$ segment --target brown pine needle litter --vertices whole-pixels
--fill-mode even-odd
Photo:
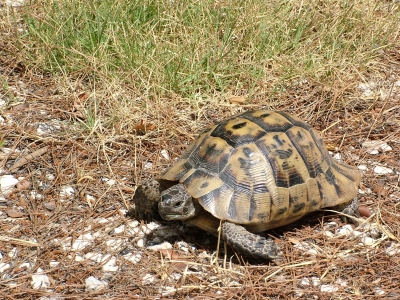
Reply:
[[[348,3],[344,1],[96,1],[67,0],[63,1],[5,1],[0,7],[0,299],[396,299],[400,298],[400,29],[399,1],[364,0]],[[253,262],[235,253],[221,240],[198,229],[167,222],[138,222],[126,214],[133,205],[131,199],[138,184],[166,169],[207,126],[240,112],[260,108],[286,110],[298,116],[320,131],[333,156],[359,168],[362,173],[359,200],[370,215],[361,217],[356,224],[345,224],[336,212],[314,213],[290,225],[265,232],[279,244],[282,257],[274,262]]]

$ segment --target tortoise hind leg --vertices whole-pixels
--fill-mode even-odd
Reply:
[[[222,238],[227,242],[229,246],[245,255],[257,260],[271,260],[279,258],[277,245],[275,244],[273,240],[265,238],[247,231],[244,227],[233,223],[227,222],[222,223]]]
[[[359,218],[360,216],[360,214],[358,208],[358,198],[356,197],[349,203],[342,204],[334,207],[333,206],[333,210],[339,211],[346,215],[348,215],[346,216],[342,216],[341,217],[343,222],[348,222],[355,223],[355,221],[353,218],[349,218],[347,217],[347,216],[353,217],[355,217]]]

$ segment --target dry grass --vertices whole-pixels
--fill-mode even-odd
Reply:
[[[84,53],[67,69],[67,64],[57,66],[45,56],[46,51],[16,31],[18,12],[0,7],[0,100],[6,100],[0,114],[0,168],[7,174],[25,178],[18,187],[0,203],[0,263],[10,264],[10,268],[0,272],[0,299],[136,299],[258,299],[375,299],[380,288],[387,293],[385,297],[399,298],[399,255],[388,255],[388,246],[400,243],[400,199],[399,174],[377,175],[372,171],[376,164],[385,165],[398,172],[400,163],[400,57],[399,28],[390,28],[389,16],[398,10],[398,2],[359,1],[347,9],[354,14],[347,25],[345,49],[330,56],[320,32],[312,33],[318,21],[327,35],[333,25],[339,24],[343,2],[327,1],[312,5],[308,2],[289,1],[291,8],[285,16],[293,18],[306,11],[316,14],[313,23],[304,25],[302,38],[294,45],[279,44],[284,51],[272,52],[257,66],[251,58],[255,52],[254,39],[247,35],[259,21],[261,8],[254,6],[244,17],[233,3],[213,2],[213,10],[230,9],[236,21],[232,38],[227,40],[234,51],[235,39],[244,39],[241,53],[224,57],[221,74],[237,74],[224,81],[223,89],[219,89],[215,77],[204,76],[209,71],[199,68],[183,70],[176,80],[185,80],[189,74],[198,77],[196,88],[188,90],[193,83],[186,82],[184,91],[169,86],[171,79],[163,76],[164,69],[153,67],[153,76],[147,76],[132,65],[119,63],[120,68],[109,70],[110,55],[103,51],[105,59],[96,61]],[[206,126],[244,110],[264,107],[291,111],[322,131],[329,148],[340,152],[349,163],[370,167],[363,174],[361,190],[371,189],[373,193],[361,194],[361,203],[376,213],[365,223],[382,232],[373,246],[366,246],[353,237],[327,238],[322,228],[334,220],[339,228],[343,225],[337,216],[314,214],[294,224],[269,232],[282,249],[283,259],[274,263],[257,264],[243,260],[230,251],[226,265],[221,254],[215,263],[216,239],[192,228],[185,231],[176,230],[172,236],[164,237],[177,224],[166,224],[149,235],[148,240],[166,239],[174,245],[173,250],[152,251],[137,245],[141,238],[130,230],[131,219],[125,216],[136,185],[166,168]],[[103,270],[103,264],[84,257],[91,252],[114,255],[119,269],[113,272]],[[394,150],[372,156],[360,144],[367,139],[386,141]],[[39,267],[51,278],[49,288],[34,289],[30,282]],[[68,246],[86,234],[98,232],[96,236],[85,248],[73,251]],[[106,281],[109,285],[98,291],[85,290],[85,280],[90,276]],[[179,2],[181,11],[170,10],[163,20],[176,30],[173,20],[189,8]],[[386,32],[386,45],[373,50],[368,49],[377,32]],[[210,39],[197,37],[198,56],[203,56]],[[294,246],[305,241],[314,251],[314,256]],[[136,264],[124,258],[124,253],[142,254]],[[232,104],[228,98],[233,95],[246,97],[246,103]],[[75,193],[68,197],[59,195],[66,185],[73,188]],[[335,285],[339,289],[333,293],[321,291],[321,285]],[[177,242],[182,240],[196,247],[186,252]],[[35,4],[33,17],[44,17],[39,4]],[[27,161],[16,170],[10,171],[19,157]],[[24,214],[18,218],[7,215],[10,208]],[[4,153],[4,148],[22,151],[16,154]],[[154,281],[149,284],[142,281],[149,273]],[[123,242],[114,248],[109,243],[119,239]],[[199,26],[199,34],[214,28]],[[168,150],[170,161],[160,154],[162,150]],[[45,147],[47,152],[28,156]],[[370,233],[371,228],[364,226],[358,230]],[[46,134],[39,134],[38,128],[44,129],[49,128]],[[181,44],[174,40],[175,54]],[[124,47],[116,42],[114,50]],[[60,262],[51,268],[50,261]],[[128,75],[136,69],[135,78]],[[311,284],[318,278],[320,285]],[[146,58],[154,62],[157,56]],[[115,185],[106,180],[115,179]],[[274,22],[270,17],[263,21]]]

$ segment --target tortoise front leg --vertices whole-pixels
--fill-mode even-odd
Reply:
[[[158,204],[160,201],[160,183],[156,180],[147,180],[142,183],[137,189],[133,198],[134,204],[135,202],[135,207],[134,211],[136,219],[140,220],[144,220],[150,223],[153,219],[162,220],[158,212]]]
[[[252,233],[248,231],[242,226],[233,223],[227,222],[222,223],[222,238],[227,242],[229,246],[245,255],[257,260],[273,260],[279,257],[279,250],[277,246],[272,239],[267,239],[258,235]]]

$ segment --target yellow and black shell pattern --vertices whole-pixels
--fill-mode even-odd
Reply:
[[[357,194],[360,181],[360,174],[356,168],[332,159],[327,150],[319,134],[305,122],[288,113],[263,110],[249,111],[221,122],[202,133],[189,147],[179,160],[161,176],[161,179],[182,183],[192,197],[198,200],[202,207],[216,218],[243,225],[253,232],[258,232],[290,223],[313,211],[350,202]]]

